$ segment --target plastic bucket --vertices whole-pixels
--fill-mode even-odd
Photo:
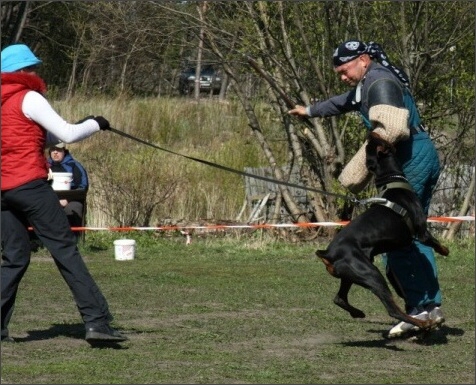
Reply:
[[[53,174],[52,172],[53,178],[53,182],[52,186],[54,190],[70,190],[71,188],[72,177],[72,173],[64,172],[65,173],[55,172]]]
[[[114,242],[115,254],[115,259],[123,261],[124,260],[132,260],[134,259],[135,251],[135,247],[136,243],[135,240],[125,239],[121,239],[119,240],[115,240]]]

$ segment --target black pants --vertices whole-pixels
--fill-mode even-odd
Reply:
[[[29,236],[27,227],[30,223],[38,237],[51,254],[57,267],[72,293],[86,328],[109,323],[113,318],[109,311],[107,302],[88,270],[79,252],[65,212],[59,203],[57,196],[47,182],[43,180],[36,180],[20,187],[2,192],[1,201],[1,231],[2,253],[1,276],[1,331],[2,337],[8,335],[8,327],[13,311],[19,284],[30,262],[31,253]]]

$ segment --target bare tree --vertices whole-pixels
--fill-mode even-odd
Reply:
[[[335,181],[345,160],[352,156],[362,141],[365,133],[357,116],[351,115],[330,119],[312,119],[312,126],[304,125],[296,119],[290,119],[286,113],[290,107],[284,100],[283,93],[299,104],[308,104],[315,99],[323,99],[344,91],[332,71],[330,60],[335,46],[343,40],[353,37],[371,36],[372,40],[380,42],[391,56],[393,62],[405,69],[410,75],[414,94],[419,96],[418,101],[425,121],[442,152],[446,152],[445,143],[438,140],[456,111],[445,100],[446,88],[439,82],[449,73],[441,67],[452,45],[473,41],[467,38],[469,30],[474,29],[474,16],[468,15],[468,4],[448,4],[450,8],[439,4],[423,2],[383,3],[365,3],[358,6],[354,3],[338,2],[295,3],[291,2],[247,2],[229,6],[241,30],[232,35],[222,26],[230,24],[224,4],[213,4],[208,13],[207,39],[213,52],[225,63],[225,70],[233,81],[234,90],[238,94],[247,114],[250,125],[278,180],[286,180],[286,175],[280,175],[276,165],[284,161],[275,155],[247,92],[242,75],[247,72],[243,51],[251,56],[259,69],[252,72],[261,77],[263,94],[255,93],[264,96],[275,113],[278,124],[272,133],[283,132],[288,143],[287,163],[300,170],[303,179],[308,185],[327,191],[343,192]],[[315,216],[320,220],[335,215],[338,202],[331,196],[310,194]],[[295,211],[292,198],[283,193],[283,201],[294,217],[300,213]],[[457,129],[462,136],[471,125],[460,119]],[[326,25],[315,15],[325,15],[324,19],[333,22]],[[435,16],[443,22],[434,24]],[[372,23],[365,22],[370,18]]]
[[[51,85],[71,96],[78,90],[87,94],[173,95],[178,71],[184,63],[196,60],[197,86],[202,63],[212,61],[224,69],[221,100],[228,89],[242,104],[252,131],[277,180],[289,181],[291,174],[299,174],[302,183],[325,193],[308,192],[312,211],[304,214],[289,190],[281,185],[275,208],[285,207],[295,221],[310,219],[325,220],[336,216],[344,201],[328,193],[347,194],[335,180],[343,165],[362,143],[365,133],[356,114],[304,122],[287,114],[291,104],[309,104],[347,90],[336,77],[331,64],[332,52],[339,43],[350,38],[378,41],[384,48],[392,61],[410,74],[411,86],[431,135],[437,144],[444,166],[456,161],[470,164],[475,155],[471,141],[474,125],[474,8],[471,2],[380,2],[314,1],[304,2],[236,1],[192,2],[158,1],[132,2],[2,2],[2,44],[24,39],[40,50],[41,56],[57,65],[44,68]],[[261,117],[263,108],[268,118]],[[373,192],[365,189],[364,195]]]
[[[198,41],[197,55],[195,71],[194,98],[194,99],[198,101],[200,97],[200,85],[201,77],[202,61],[204,41],[205,27],[204,28],[206,9],[207,11],[207,1],[202,1],[204,2],[197,3],[197,8],[200,24],[199,36]]]
[[[2,46],[10,45],[19,41],[24,29],[28,14],[30,6],[30,1],[18,2],[2,2],[1,7],[1,25],[7,25],[9,29],[6,34],[2,33],[2,42]],[[7,40],[3,39],[4,35]]]

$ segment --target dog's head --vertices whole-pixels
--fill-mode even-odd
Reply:
[[[385,140],[378,134],[374,132],[370,132],[367,138],[368,142],[366,148],[366,165],[369,171],[375,174],[380,160],[386,158],[395,154],[395,147],[389,142]]]

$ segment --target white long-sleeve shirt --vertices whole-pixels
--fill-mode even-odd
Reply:
[[[22,110],[26,117],[41,125],[48,132],[47,139],[47,145],[61,141],[65,143],[72,143],[80,141],[90,136],[96,132],[100,131],[99,124],[93,119],[89,119],[79,124],[71,124],[67,122],[56,112],[45,98],[39,93],[35,91],[28,91],[25,96],[22,105]]]

